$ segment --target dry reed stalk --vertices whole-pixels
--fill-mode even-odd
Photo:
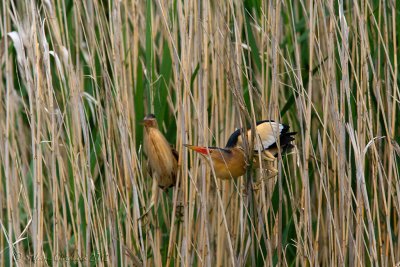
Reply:
[[[399,128],[398,111],[399,95],[397,19],[397,1],[260,1],[194,2],[144,1],[25,1],[5,0],[0,7],[0,62],[2,78],[0,86],[0,266],[35,264],[88,265],[93,260],[100,265],[188,266],[329,265],[370,265],[395,266],[400,261],[399,228],[400,192],[398,160]],[[252,127],[260,119],[273,119],[290,125],[297,132],[295,152],[278,160],[278,177],[261,182],[258,190],[253,190],[253,182],[261,180],[266,174],[252,171],[233,181],[221,181],[213,175],[214,171],[198,157],[187,152],[181,145],[191,144],[223,146],[236,127]],[[138,124],[147,112],[156,112],[161,129],[179,152],[179,186],[167,193],[159,191],[161,204],[146,217],[141,217],[151,199],[152,183],[142,151],[142,127]],[[249,152],[253,141],[248,142]]]

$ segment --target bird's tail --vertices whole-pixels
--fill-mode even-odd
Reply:
[[[281,134],[280,138],[280,142],[281,154],[285,154],[291,151],[294,147],[294,146],[291,142],[295,140],[295,139],[293,136],[297,134],[297,132],[287,132],[289,133],[285,133]]]

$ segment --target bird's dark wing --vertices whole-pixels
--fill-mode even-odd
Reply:
[[[263,123],[268,122],[276,122],[273,120],[260,120],[262,121],[258,121],[256,122],[256,126],[257,126]]]
[[[233,132],[229,138],[225,147],[228,148],[232,148],[236,146],[238,142],[238,139],[241,134],[242,129],[237,129],[237,130]]]
[[[295,139],[293,136],[297,134],[297,132],[288,132],[286,131],[285,133],[281,133],[279,142],[280,144],[281,155],[289,152],[294,148],[294,146],[291,142],[295,140]],[[274,155],[276,158],[278,155],[278,147],[277,143],[273,143],[267,150],[276,151]]]

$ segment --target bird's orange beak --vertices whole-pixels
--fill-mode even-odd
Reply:
[[[184,144],[184,146],[190,149],[203,155],[208,155],[209,153],[209,149],[208,151],[207,147],[203,147],[197,146],[192,145]]]

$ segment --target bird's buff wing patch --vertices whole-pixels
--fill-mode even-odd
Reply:
[[[254,150],[257,151],[262,151],[269,148],[272,145],[276,143],[276,141],[279,137],[281,132],[284,127],[283,125],[276,122],[265,122],[261,124],[259,124],[256,128],[257,134],[255,139]],[[247,135],[250,140],[251,134],[251,130],[248,130]],[[239,140],[240,138],[239,143],[242,144],[242,140],[240,135]]]

